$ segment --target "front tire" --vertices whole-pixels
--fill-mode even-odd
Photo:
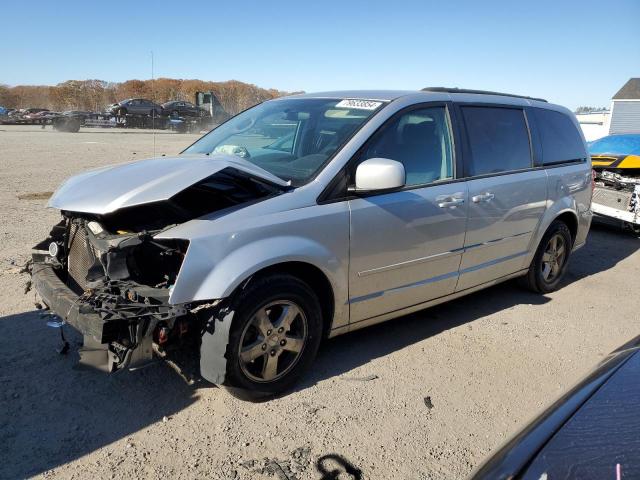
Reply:
[[[569,229],[565,223],[559,220],[555,220],[550,226],[545,233],[540,243],[526,275],[522,280],[525,287],[537,293],[550,293],[557,289],[565,274],[573,245],[573,240]]]
[[[319,300],[313,291],[305,282],[291,275],[275,274],[252,281],[232,299],[230,308],[235,311],[229,337],[225,383],[231,393],[242,398],[269,396],[284,392],[292,387],[314,361],[322,336],[322,320]]]

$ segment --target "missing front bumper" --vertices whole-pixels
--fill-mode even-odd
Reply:
[[[79,350],[80,358],[80,365],[93,368],[107,372],[113,372],[130,366],[139,365],[152,359],[153,355],[151,335],[144,331],[140,331],[141,325],[136,325],[138,335],[135,343],[129,348],[118,344],[113,341],[123,326],[120,322],[105,320],[87,304],[82,301],[82,297],[73,292],[58,276],[53,266],[45,263],[34,263],[32,267],[32,285],[44,304],[54,313],[82,334],[84,338],[83,347]]]

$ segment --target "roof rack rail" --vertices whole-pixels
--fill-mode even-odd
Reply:
[[[549,102],[545,99],[520,95],[505,93],[490,91],[467,89],[456,88],[448,87],[427,87],[422,89],[422,91],[434,92],[451,93],[483,94],[484,95],[495,95],[527,99],[536,101]]]

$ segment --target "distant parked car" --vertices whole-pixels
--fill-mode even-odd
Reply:
[[[94,112],[88,111],[74,110],[70,110],[68,111],[64,111],[62,114],[66,116],[83,117],[89,116],[94,114]]]
[[[59,114],[61,113],[48,110],[43,110],[43,111],[32,113],[28,115],[29,118],[34,119],[44,119],[49,118],[61,115]]]
[[[21,116],[28,119],[33,118],[33,115],[39,114],[42,112],[49,112],[49,110],[48,109],[40,108],[28,108],[24,109],[19,110],[20,117]]]
[[[595,174],[595,187],[593,195],[592,209],[595,214],[606,219],[618,221],[635,231],[640,233],[640,134],[621,134],[608,136],[589,143],[589,149],[592,159],[592,164]]]
[[[114,115],[138,114],[149,115],[153,115],[158,116],[162,114],[163,110],[162,106],[146,99],[128,99],[111,105],[107,108],[107,112]]]
[[[573,480],[582,479],[640,479],[640,441],[637,433],[640,428],[640,384],[637,380],[640,373],[640,336],[613,352],[588,376],[507,443],[472,475],[471,480],[516,479],[526,480],[557,479]]]
[[[174,116],[197,117],[202,117],[208,114],[205,110],[200,108],[192,103],[184,101],[170,101],[161,105],[165,113]]]
[[[36,112],[27,114],[22,117],[29,120],[33,123],[40,124],[44,126],[50,119],[56,118],[60,116],[60,112],[55,112],[48,110],[43,110]]]

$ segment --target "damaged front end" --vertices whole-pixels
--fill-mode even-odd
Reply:
[[[80,363],[109,372],[113,372],[148,362],[155,355],[169,360],[173,351],[196,350],[204,319],[202,314],[215,306],[217,302],[173,305],[168,302],[189,242],[180,240],[154,240],[152,232],[108,231],[96,220],[66,214],[65,219],[55,226],[48,239],[34,247],[32,273],[35,288],[45,304],[64,320],[84,334],[84,346],[80,351]]]
[[[110,197],[103,191],[100,205],[85,185],[60,189],[68,199],[59,193],[51,200],[61,211],[63,218],[51,231],[48,238],[34,247],[31,266],[32,285],[44,305],[54,314],[84,334],[84,344],[80,352],[80,363],[108,372],[115,372],[145,364],[155,357],[165,360],[190,382],[199,378],[199,357],[203,334],[211,329],[210,321],[223,306],[223,301],[214,299],[175,304],[169,301],[189,247],[189,240],[157,238],[177,225],[212,214],[229,213],[245,206],[281,193],[284,188],[244,170],[244,166],[221,162],[224,168],[218,166],[214,173],[188,186],[181,185],[173,191],[165,187],[162,193],[163,198],[154,190],[164,177],[150,181],[144,176],[146,190],[137,187],[137,194],[144,190],[146,197],[157,200],[141,204],[132,204],[131,195],[117,191]],[[194,162],[176,162],[175,167],[163,159],[166,177],[175,176],[174,170],[183,171]],[[94,201],[92,212],[65,209],[65,205],[89,204]],[[120,208],[113,210],[101,206],[117,202]],[[96,174],[92,179],[96,188],[100,182]]]
[[[596,168],[594,176],[595,182],[592,203],[592,210],[597,215],[622,222],[627,227],[636,232],[640,232],[640,169],[620,171],[613,169],[606,169]]]

